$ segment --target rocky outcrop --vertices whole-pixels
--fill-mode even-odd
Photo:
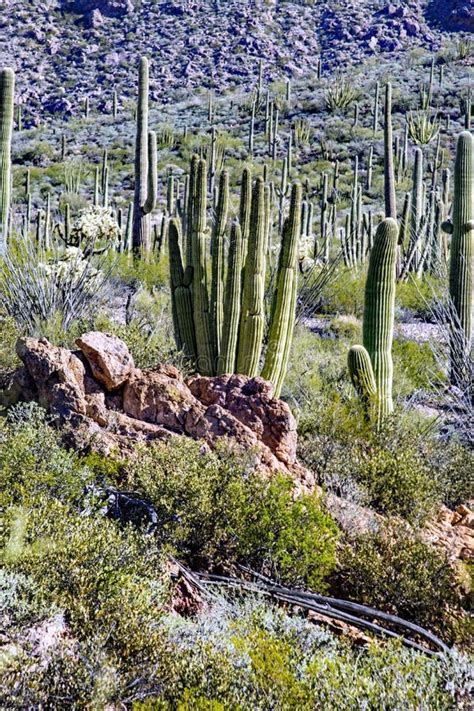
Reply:
[[[272,385],[262,379],[238,375],[207,377],[195,376],[185,379],[180,371],[172,366],[161,365],[151,370],[137,369],[125,343],[115,336],[99,332],[89,332],[77,339],[77,352],[54,346],[45,339],[24,338],[17,343],[17,352],[23,364],[3,394],[3,403],[10,404],[16,400],[36,401],[62,422],[69,422],[74,446],[80,449],[92,448],[107,453],[115,449],[127,455],[133,454],[135,442],[149,442],[174,436],[185,436],[201,440],[212,449],[224,437],[228,445],[253,457],[256,466],[267,472],[277,470],[293,474],[307,486],[312,486],[311,475],[296,463],[296,422],[287,404],[274,398]]]
[[[103,15],[114,17],[121,17],[134,11],[134,6],[132,0],[73,0],[73,2],[68,4],[68,6],[78,13],[85,14],[93,13],[94,11],[98,11]]]

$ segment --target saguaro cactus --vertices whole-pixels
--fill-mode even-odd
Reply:
[[[392,390],[393,373],[392,350],[396,277],[397,247],[399,229],[395,220],[388,218],[381,222],[377,229],[370,257],[366,284],[363,323],[363,344],[371,359],[377,391],[377,399],[376,415],[378,421],[393,411]]]
[[[387,82],[385,96],[384,138],[384,171],[385,183],[384,187],[385,199],[385,216],[396,219],[397,213],[394,167],[393,142],[392,115],[392,86]]]
[[[237,372],[251,376],[256,376],[261,353],[264,329],[264,297],[266,232],[265,223],[265,186],[263,178],[257,178],[253,188],[248,251],[245,266],[245,270],[241,319],[239,331],[239,342],[237,364]]]
[[[138,102],[136,116],[135,172],[135,182],[133,224],[133,250],[137,254],[150,249],[150,214],[155,206],[157,190],[157,179],[156,134],[148,130],[148,104],[149,78],[148,61],[146,57],[141,57],[139,67]]]
[[[14,100],[14,85],[15,77],[12,68],[2,68],[0,71],[0,255],[6,252],[10,211],[11,187],[11,144],[13,128]]]
[[[454,175],[453,226],[451,247],[449,285],[450,295],[458,317],[461,333],[454,325],[451,341],[451,378],[454,383],[461,375],[461,371],[465,357],[469,352],[471,347],[473,326],[473,269],[474,247],[474,171],[473,136],[467,131],[463,131],[459,136],[457,143],[456,158]]]
[[[295,183],[292,188],[289,216],[285,223],[278,267],[276,286],[273,299],[271,321],[266,357],[262,373],[262,377],[272,382],[275,387],[274,397],[279,397],[289,358],[294,329],[298,274],[297,267],[299,240],[301,229],[302,195],[301,185]]]

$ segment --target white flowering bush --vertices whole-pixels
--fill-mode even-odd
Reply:
[[[112,248],[117,245],[120,237],[120,232],[118,223],[112,215],[110,209],[106,207],[96,206],[90,206],[80,211],[78,216],[71,226],[71,241],[73,245],[82,246],[86,248],[101,249],[107,247]]]
[[[92,257],[91,253],[87,254],[78,247],[69,247],[65,249],[56,249],[48,256],[32,242],[26,241],[10,251],[4,260],[0,274],[0,292],[5,312],[14,319],[23,330],[32,335],[44,335],[47,324],[54,322],[60,330],[67,330],[75,319],[84,318],[96,312],[98,307],[110,292],[110,266],[104,257]]]

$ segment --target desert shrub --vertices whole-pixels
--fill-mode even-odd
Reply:
[[[20,328],[31,335],[44,335],[47,323],[56,320],[60,329],[67,330],[74,320],[91,316],[96,313],[99,306],[110,295],[111,287],[109,277],[110,270],[103,258],[85,258],[81,250],[74,248],[63,250],[56,248],[53,253],[47,253],[31,241],[26,241],[13,246],[5,256],[0,268],[0,291],[4,312],[15,319]]]
[[[389,427],[383,435],[376,435],[373,447],[369,447],[356,470],[356,478],[368,491],[372,505],[381,513],[399,515],[414,523],[419,523],[433,510],[434,506],[439,500],[439,489],[433,474],[432,468],[421,450],[412,441],[408,432],[394,433],[393,428]]]
[[[435,383],[440,383],[447,378],[440,368],[432,349],[430,343],[417,343],[408,339],[395,338],[393,344],[394,381],[398,395],[411,395],[414,390],[432,390]]]
[[[19,360],[16,355],[15,345],[20,333],[19,329],[14,319],[8,316],[0,316],[0,375],[9,373],[15,369],[19,364]]]
[[[41,590],[41,597],[66,613],[68,622],[74,634],[83,639],[89,633],[110,631],[109,647],[124,658],[136,655],[154,655],[152,631],[159,607],[166,599],[158,552],[147,537],[130,529],[122,530],[114,523],[99,516],[82,516],[75,510],[59,501],[43,496],[31,501],[29,507],[11,507],[4,518],[1,557],[5,570],[31,577]]]
[[[437,630],[445,639],[449,637],[449,610],[457,603],[455,574],[443,552],[424,542],[419,537],[404,526],[396,524],[378,532],[365,534],[346,544],[340,551],[336,588],[339,594],[364,604],[396,614]]]
[[[474,486],[472,473],[474,469],[474,451],[454,439],[450,442],[441,441],[435,446],[432,457],[433,465],[436,475],[439,488],[445,504],[453,509],[460,504],[465,503],[474,497]]]
[[[365,272],[356,273],[352,270],[341,270],[336,279],[329,282],[322,295],[322,299],[321,312],[331,314],[340,314],[353,315],[359,318],[363,315],[364,306]]]
[[[280,610],[249,601],[245,604],[217,605],[194,620],[175,619],[169,622],[169,635],[175,649],[172,663],[176,669],[180,683],[173,689],[165,686],[161,694],[145,702],[135,704],[135,710],[145,711],[160,708],[205,709],[248,708],[260,710],[269,709],[332,709],[389,708],[395,711],[424,708],[449,709],[455,701],[467,708],[472,675],[466,657],[448,658],[440,662],[409,651],[394,642],[382,646],[374,644],[359,652],[337,641],[333,636],[298,617],[290,617]]]
[[[293,482],[285,476],[275,476],[267,480],[253,470],[251,459],[222,450],[220,454],[201,452],[199,443],[184,440],[177,443],[161,444],[141,452],[139,459],[129,464],[130,484],[157,505],[164,523],[161,534],[178,553],[197,565],[217,566],[244,563],[267,575],[291,584],[304,583],[314,589],[325,589],[324,580],[333,568],[338,529],[331,519],[322,509],[317,494],[303,495],[295,499],[293,495]]]
[[[48,425],[45,411],[33,404],[25,404],[17,406],[10,411],[8,419],[0,419],[0,510],[5,510],[7,506],[20,504],[27,505],[29,501],[40,495],[46,495],[64,502],[77,500],[82,494],[84,487],[90,480],[90,474],[77,457],[60,446],[58,432]]]

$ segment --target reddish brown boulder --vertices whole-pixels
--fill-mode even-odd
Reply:
[[[46,339],[37,340],[32,338],[27,338],[18,340],[16,349],[18,355],[23,362],[27,372],[36,387],[39,404],[54,413],[63,416],[67,416],[72,412],[80,414],[86,414],[84,382],[85,369],[79,358],[72,352],[64,348],[52,346]]]
[[[83,353],[89,364],[94,378],[104,385],[108,391],[113,391],[120,387],[127,379],[134,368],[134,361],[125,343],[116,336],[95,331],[84,334],[76,340],[76,344]]]
[[[246,452],[255,466],[267,472],[278,470],[291,473],[307,487],[313,485],[310,475],[296,463],[296,423],[288,405],[274,398],[272,385],[262,379],[238,375],[211,377],[194,376],[185,381],[180,371],[172,366],[161,365],[152,370],[136,369],[126,345],[117,337],[97,332],[89,332],[77,339],[78,353],[55,347],[46,340],[26,339],[19,341],[17,351],[24,365],[9,384],[10,399],[4,397],[4,403],[11,403],[12,399],[36,400],[49,411],[74,424],[70,431],[74,446],[86,446],[108,453],[115,449],[125,455],[133,454],[135,442],[148,442],[177,435],[203,440],[211,449],[222,441],[231,451]]]

